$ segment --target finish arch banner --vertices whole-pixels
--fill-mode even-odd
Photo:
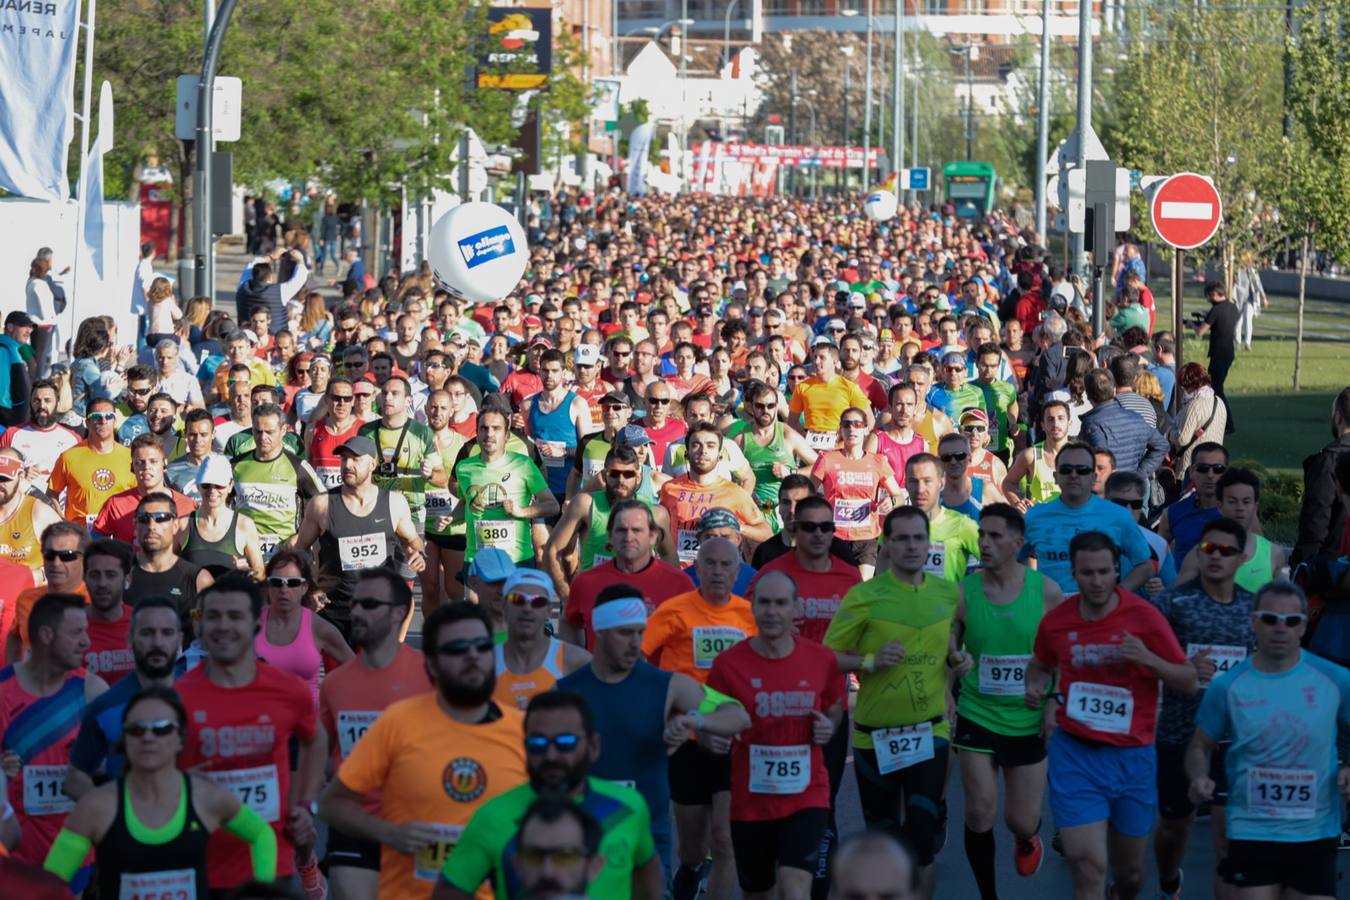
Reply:
[[[0,188],[22,197],[62,201],[71,197],[66,162],[74,128],[74,85],[80,0],[0,0]]]

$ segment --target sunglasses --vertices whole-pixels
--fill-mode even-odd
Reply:
[[[639,478],[639,473],[634,470],[626,470],[610,469],[606,471],[607,477],[626,479],[624,480]]]
[[[970,425],[962,427],[961,431],[969,433],[984,433],[988,431],[987,426],[979,425]]]
[[[446,368],[445,363],[441,362],[429,362],[425,364],[425,368],[430,369],[441,369]]]
[[[146,388],[140,389],[128,388],[128,392],[137,396],[147,396],[152,392],[153,388]]]
[[[59,559],[63,562],[70,562],[82,558],[83,554],[80,550],[44,550],[42,552],[43,559],[49,562]]]
[[[343,395],[332,395],[330,399],[332,403],[349,403],[354,401],[354,395],[350,394],[345,394]]]
[[[671,398],[650,397],[645,401],[649,404],[656,405],[665,405],[671,403]]]
[[[959,373],[965,371],[965,366],[944,366],[943,369],[945,372],[952,373]]]
[[[1220,544],[1210,541],[1205,541],[1198,544],[1198,549],[1202,554],[1211,555],[1218,555],[1224,558],[1231,558],[1239,555],[1243,553],[1243,548]]]
[[[1196,472],[1204,474],[1222,474],[1226,472],[1227,468],[1226,464],[1200,464],[1196,463],[1194,467]]]
[[[1286,627],[1292,628],[1297,627],[1303,623],[1307,617],[1301,613],[1282,614],[1271,612],[1253,612],[1253,617],[1264,625],[1271,626],[1282,624]]]
[[[841,421],[841,428],[852,429],[863,429],[867,427],[864,421],[850,420],[850,421]]]
[[[609,412],[614,412],[626,408],[623,404],[612,403],[610,404],[602,404],[602,411]]]
[[[296,371],[298,375],[307,375],[311,373],[311,369],[307,367],[308,368],[298,368]]]
[[[176,721],[171,719],[159,719],[157,720],[137,720],[127,722],[123,727],[123,734],[138,738],[143,738],[148,734],[152,734],[157,737],[165,737],[178,731],[178,725]]]
[[[547,607],[550,601],[548,595],[532,595],[516,592],[506,595],[506,602],[512,605],[521,607],[528,606],[533,609],[542,609]]]
[[[525,739],[524,745],[527,753],[533,755],[539,755],[547,752],[550,745],[564,753],[572,752],[579,745],[580,737],[574,733],[561,733],[550,738],[543,735],[528,735]]]
[[[145,524],[152,522],[159,524],[171,521],[177,518],[176,514],[171,512],[144,512],[136,515],[136,520],[138,523]]]
[[[352,599],[352,606],[361,608],[366,611],[373,611],[382,607],[389,606],[396,606],[401,604],[390,601],[383,601],[369,598]]]
[[[794,524],[795,529],[807,533],[814,533],[819,532],[827,534],[835,533],[836,527],[833,521],[822,522],[796,521]]]
[[[768,403],[768,404],[756,402],[752,404],[752,407],[757,410],[764,411],[772,411],[776,409],[777,405],[776,403]]]
[[[448,641],[439,645],[435,650],[438,655],[455,656],[464,656],[471,652],[481,655],[487,655],[493,653],[495,645],[492,639],[488,638],[481,639],[457,639]]]
[[[941,454],[940,459],[945,463],[960,461],[964,461],[968,459],[969,453],[964,451],[955,453]]]
[[[1114,504],[1134,510],[1142,510],[1144,503],[1143,499],[1109,498]]]
[[[1079,465],[1081,466],[1067,465],[1061,465],[1057,467],[1057,472],[1062,475],[1074,475],[1085,476],[1093,474],[1095,470],[1093,466]]]
[[[88,414],[87,418],[92,422],[97,423],[113,421],[116,417],[114,413],[110,412],[97,412]]]
[[[272,587],[281,588],[289,588],[298,587],[306,584],[306,580],[301,577],[268,576],[267,580],[267,584]]]

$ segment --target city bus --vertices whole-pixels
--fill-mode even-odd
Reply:
[[[969,161],[947,162],[943,168],[945,196],[954,206],[957,217],[963,219],[981,219],[995,206],[997,176],[993,165],[987,162]]]

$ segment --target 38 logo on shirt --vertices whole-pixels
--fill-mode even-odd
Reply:
[[[803,716],[808,715],[815,706],[816,695],[814,691],[760,691],[755,694],[756,716],[761,717]]]
[[[443,789],[450,798],[462,803],[469,803],[479,798],[486,790],[488,778],[485,768],[476,760],[464,756],[452,760],[446,767],[442,775]]]

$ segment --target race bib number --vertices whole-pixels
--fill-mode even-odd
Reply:
[[[872,508],[871,500],[864,499],[845,499],[841,498],[834,501],[833,514],[835,525],[841,527],[848,527],[865,526],[869,519]]]
[[[1252,767],[1247,774],[1248,806],[1253,810],[1272,818],[1285,819],[1311,819],[1315,817],[1317,806],[1317,773],[1311,769],[1293,768]]]
[[[65,814],[73,810],[76,802],[64,794],[62,789],[67,767],[63,765],[24,765],[22,771],[24,813],[29,816]]]
[[[682,562],[692,562],[696,559],[700,543],[697,531],[693,529],[679,529],[677,537],[677,551],[679,558]]]
[[[1134,699],[1129,690],[1121,687],[1084,682],[1075,682],[1070,688],[1066,710],[1067,715],[1072,719],[1094,730],[1109,734],[1128,734],[1131,729]]]
[[[414,877],[419,880],[435,881],[440,873],[444,864],[463,832],[463,826],[453,825],[432,824],[437,836],[437,840],[419,850],[415,855],[414,868]]]
[[[985,654],[980,657],[979,680],[979,692],[988,696],[1025,696],[1025,670],[1031,655],[989,655]]]
[[[636,789],[636,783],[634,780],[610,779],[616,784],[631,789]]]
[[[341,486],[342,482],[341,467],[331,466],[315,466],[315,471],[324,487],[330,490]]]
[[[448,515],[454,510],[454,499],[446,488],[428,488],[425,494],[426,502],[425,507],[428,517],[443,515]]]
[[[541,458],[546,468],[552,469],[565,467],[571,463],[566,442],[558,441],[535,441],[539,449]]]
[[[181,869],[165,871],[135,873],[123,872],[120,878],[118,897],[122,900],[196,900],[196,872],[192,869]]]
[[[346,759],[356,744],[380,715],[380,711],[356,710],[343,710],[338,712],[337,719],[339,746],[342,759]]]
[[[793,795],[802,793],[809,785],[811,773],[811,749],[809,745],[778,746],[750,745],[750,765],[749,788],[751,793],[782,795]]]
[[[738,628],[727,626],[701,626],[692,629],[692,636],[695,666],[700,669],[710,669],[714,659],[718,654],[745,639],[745,632]]]
[[[945,577],[946,573],[945,565],[946,559],[946,551],[945,544],[931,542],[924,562],[923,571],[938,577]]]
[[[234,793],[241,803],[249,807],[268,823],[280,821],[280,794],[276,765],[268,765],[245,769],[205,772],[212,781]]]
[[[384,533],[350,536],[338,537],[339,556],[343,572],[377,567],[388,557],[387,538]]]
[[[835,449],[838,437],[837,432],[808,431],[806,435],[808,444],[814,451],[821,452]]]
[[[886,774],[932,759],[935,751],[932,723],[926,722],[917,725],[878,730],[871,732],[879,773]]]
[[[1206,687],[1212,679],[1225,673],[1243,661],[1247,654],[1246,648],[1238,646],[1228,645],[1204,644],[1188,643],[1186,649],[1187,658],[1192,658],[1202,651],[1208,651],[1210,659],[1215,663],[1215,671],[1211,677],[1200,681],[1200,687]]]
[[[487,522],[479,522],[474,530],[478,549],[493,547],[503,550],[514,557],[517,548],[520,523],[513,520],[499,520]]]
[[[276,553],[282,541],[281,537],[277,535],[260,534],[259,537],[261,553],[265,561],[270,560]]]

